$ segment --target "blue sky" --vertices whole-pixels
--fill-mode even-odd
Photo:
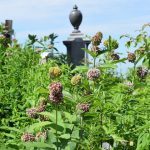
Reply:
[[[67,38],[73,29],[70,24],[68,16],[74,4],[76,4],[81,11],[83,15],[83,20],[80,29],[82,32],[88,35],[92,35],[99,31],[103,32],[105,39],[110,35],[115,38],[119,40],[120,35],[127,33],[134,34],[134,31],[140,28],[144,24],[150,22],[150,0],[90,0],[0,0],[0,22],[4,22],[5,19],[11,19],[15,22],[13,26],[16,34],[16,38],[20,40],[18,41],[24,42],[28,34],[37,34],[39,37],[43,35],[47,35],[54,32],[59,35],[56,46],[60,51],[66,52],[65,46],[63,46],[62,41],[67,39]],[[125,53],[126,49],[123,46],[121,40],[120,51]]]

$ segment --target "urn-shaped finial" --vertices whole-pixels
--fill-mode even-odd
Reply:
[[[77,5],[74,5],[73,9],[70,14],[69,17],[71,23],[74,28],[74,29],[73,33],[77,33],[81,31],[78,30],[80,25],[82,21],[82,14],[78,9]]]

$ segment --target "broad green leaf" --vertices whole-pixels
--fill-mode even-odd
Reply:
[[[43,122],[41,122],[32,124],[32,125],[27,128],[28,131],[35,131],[33,130],[38,128],[39,130],[40,128],[51,124],[51,122],[47,121]]]
[[[67,150],[75,150],[76,146],[76,143],[74,142],[68,142],[68,144],[66,148],[64,149]]]
[[[68,139],[70,139],[70,134],[64,134],[60,136],[59,137],[59,138]]]

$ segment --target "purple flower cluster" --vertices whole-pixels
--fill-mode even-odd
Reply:
[[[120,58],[121,57],[117,54],[112,54],[111,56],[112,60],[119,60]]]
[[[26,113],[28,117],[36,119],[36,117],[37,119],[39,115],[37,113],[45,111],[46,107],[46,102],[47,101],[43,100],[39,103],[41,104],[36,108],[32,107],[34,108],[30,108],[26,110]]]
[[[82,110],[84,112],[88,112],[90,107],[90,105],[86,103],[81,103],[83,104],[78,104],[77,107],[77,109]]]
[[[24,133],[21,137],[21,140],[25,142],[32,141],[30,142],[35,141],[35,136],[32,134],[28,133]]]
[[[148,69],[140,67],[137,69],[137,75],[139,78],[143,78],[142,79],[146,77],[148,73]]]
[[[36,135],[35,139],[38,141],[41,139],[42,139],[46,140],[47,138],[47,131],[42,131],[44,132],[38,132]]]
[[[57,104],[61,102],[62,102],[63,98],[62,90],[63,90],[62,84],[59,82],[55,82],[51,84],[50,85],[49,90],[50,88],[50,93],[49,98],[51,102]]]
[[[101,32],[97,32],[95,36],[92,37],[92,43],[94,46],[98,46],[100,44],[103,37],[103,34]]]
[[[27,113],[28,117],[33,118],[37,118],[37,109],[35,108],[31,108],[26,110],[26,115]]]
[[[136,59],[136,55],[133,53],[128,53],[128,58],[127,56],[128,61],[134,63]]]
[[[94,80],[98,78],[99,78],[100,74],[100,70],[95,68],[94,69],[90,69],[87,73],[87,78],[90,80]]]

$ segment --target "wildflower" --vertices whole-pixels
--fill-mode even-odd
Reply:
[[[97,32],[95,36],[92,37],[92,43],[94,46],[98,46],[101,42],[103,35],[101,32]]]
[[[72,85],[76,85],[80,83],[81,81],[81,75],[76,75],[72,77],[71,82]]]
[[[63,94],[61,92],[56,95],[53,95],[53,93],[50,93],[49,98],[49,100],[53,103],[58,104],[62,102],[63,98]]]
[[[86,103],[81,103],[83,104],[78,104],[77,107],[77,109],[82,110],[84,112],[88,112],[90,107],[90,105]]]
[[[50,78],[51,77],[57,77],[61,75],[61,69],[58,67],[51,67],[49,71]]]
[[[31,142],[35,141],[35,136],[32,134],[28,133],[24,133],[21,137],[21,140],[25,142],[31,141]]]
[[[133,83],[129,81],[125,81],[127,82],[124,82],[124,85],[128,87],[133,87]]]
[[[37,108],[37,112],[41,112],[45,111],[47,102],[46,102],[45,98],[41,98],[39,106]]]
[[[111,56],[112,60],[119,60],[120,58],[118,54],[112,54]]]
[[[119,46],[118,42],[116,42],[118,41],[113,39],[112,42],[112,47],[113,49],[117,49]]]
[[[107,40],[106,39],[103,43],[104,46],[107,47],[109,46],[109,41]]]
[[[87,78],[90,80],[94,80],[98,78],[99,78],[100,74],[100,70],[95,68],[94,69],[90,69],[87,73]]]
[[[38,132],[36,135],[35,139],[38,141],[42,139],[45,141],[47,138],[47,131],[43,131],[45,132]]]
[[[41,121],[49,121],[50,120],[48,116],[44,115],[39,115],[40,122]]]
[[[148,69],[140,67],[137,69],[137,75],[139,78],[143,78],[142,79],[146,77],[148,73]]]
[[[56,95],[60,93],[61,93],[63,88],[61,83],[59,82],[55,82],[49,85],[51,86],[49,87],[50,89],[51,94],[52,92],[52,95]]]
[[[136,57],[134,53],[128,53],[128,58],[127,56],[128,61],[134,63],[136,59]]]
[[[26,110],[26,114],[31,118],[37,118],[37,109],[35,108],[31,108]]]

